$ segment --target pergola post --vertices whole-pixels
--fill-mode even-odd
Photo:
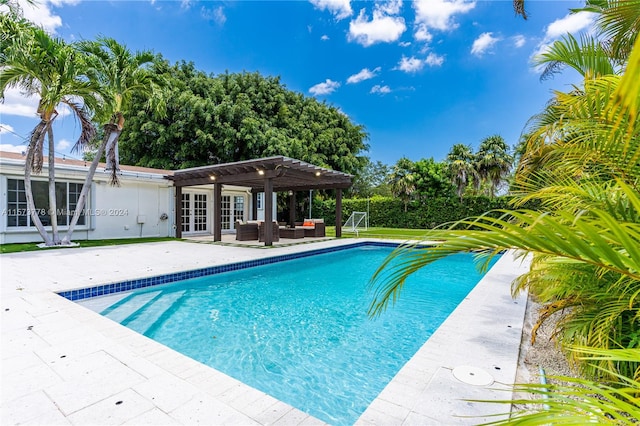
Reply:
[[[213,220],[213,241],[221,241],[221,230],[222,226],[221,219],[221,213],[222,207],[221,203],[222,193],[222,185],[218,183],[214,183],[214,187]]]
[[[252,210],[250,220],[256,220],[257,218],[257,209],[258,197],[258,193],[254,191],[252,191]]]
[[[271,246],[273,243],[273,183],[272,178],[268,177],[269,178],[265,178],[264,185],[265,206],[264,223],[264,246]]]
[[[336,189],[336,210],[335,214],[336,220],[336,227],[335,229],[336,237],[341,237],[342,210],[342,189]]]
[[[296,193],[290,189],[289,194],[289,209],[290,213],[289,218],[289,225],[292,227],[296,226],[295,225],[295,219]]]
[[[183,222],[182,213],[182,186],[175,186],[175,216],[174,214],[175,220],[175,237],[179,239],[182,238],[182,220]]]

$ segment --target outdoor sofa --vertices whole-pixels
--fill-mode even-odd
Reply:
[[[325,237],[326,234],[325,230],[325,226],[324,219],[306,219],[299,225],[300,221],[296,224],[296,228],[300,228],[304,229],[304,237]]]

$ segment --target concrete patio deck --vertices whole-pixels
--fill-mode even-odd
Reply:
[[[265,249],[177,241],[92,248],[61,249],[1,255],[1,351],[2,357],[0,414],[0,424],[150,424],[307,425],[324,423],[282,402],[59,296],[54,292],[247,260],[352,243],[355,239],[332,239],[309,244],[284,246]],[[512,300],[509,283],[528,267],[507,254],[501,258],[475,288],[372,403],[359,419],[358,424],[398,425],[429,424],[476,424],[487,420],[486,415],[508,411],[508,406],[470,402],[465,399],[502,400],[511,395],[497,389],[513,383],[516,373],[526,300],[524,295]],[[452,371],[462,365],[490,375],[496,382],[486,386],[468,384],[454,377]]]

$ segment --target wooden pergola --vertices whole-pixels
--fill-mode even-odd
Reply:
[[[300,191],[336,189],[336,236],[341,237],[342,209],[342,190],[352,186],[352,175],[328,169],[284,156],[274,156],[265,158],[199,167],[175,171],[168,179],[173,180],[176,190],[175,206],[176,218],[176,237],[181,239],[182,209],[182,187],[214,184],[213,241],[220,241],[222,233],[222,212],[221,197],[223,184],[250,187],[253,195],[253,217],[256,217],[257,193],[265,192],[264,244],[269,247],[273,242],[273,192],[286,192],[290,193],[290,223],[294,222],[295,192]]]

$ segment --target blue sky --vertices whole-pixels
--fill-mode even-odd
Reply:
[[[464,143],[476,148],[482,139],[498,133],[512,146],[516,144],[528,119],[542,109],[554,90],[570,90],[570,84],[580,81],[577,73],[568,71],[552,80],[540,82],[538,72],[531,66],[531,57],[563,34],[591,30],[594,15],[583,13],[569,16],[569,9],[581,6],[581,1],[527,1],[528,21],[514,15],[511,1],[427,0],[423,1],[357,2],[346,0],[275,1],[125,1],[41,0],[38,7],[24,6],[25,16],[47,28],[51,33],[68,41],[95,38],[98,34],[112,37],[133,50],[149,49],[172,61],[192,61],[198,69],[210,73],[257,71],[264,75],[279,76],[286,87],[337,107],[369,133],[370,159],[391,165],[404,156],[414,160],[432,157],[438,161],[444,160],[453,143]],[[35,99],[25,99],[15,91],[9,91],[0,107],[0,149],[20,151],[29,132],[35,125]],[[57,154],[80,157],[69,151],[78,135],[78,126],[70,116],[63,116],[56,128]]]

